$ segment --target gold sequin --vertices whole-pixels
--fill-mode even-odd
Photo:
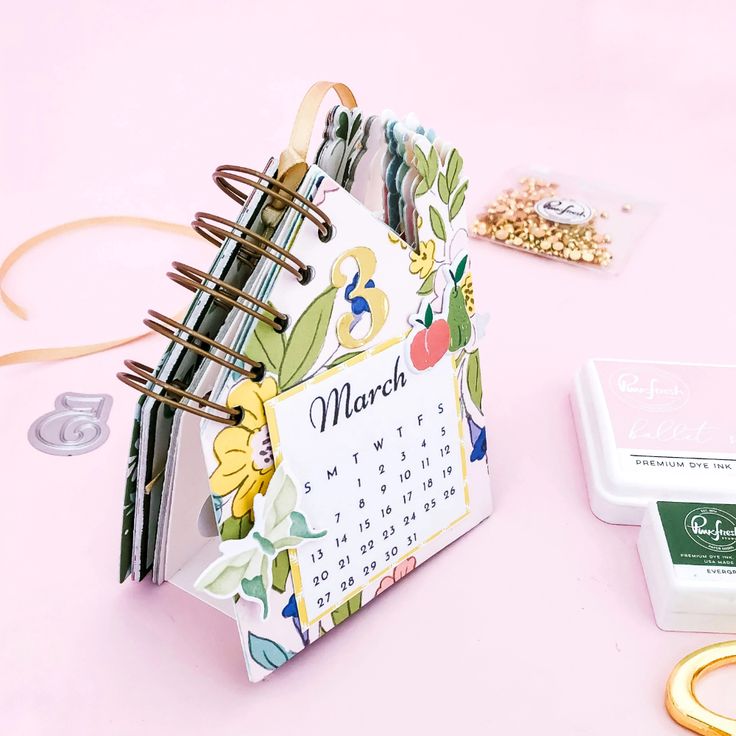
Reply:
[[[531,177],[523,177],[515,189],[505,189],[499,197],[486,208],[486,212],[478,217],[473,226],[473,233],[522,249],[574,262],[583,262],[587,265],[606,267],[611,263],[613,257],[607,246],[611,243],[611,237],[597,230],[596,221],[608,219],[607,212],[601,212],[582,225],[561,224],[549,221],[537,214],[534,207],[537,202],[548,197],[559,196],[559,184]],[[625,203],[621,209],[626,212],[631,211],[631,206]]]

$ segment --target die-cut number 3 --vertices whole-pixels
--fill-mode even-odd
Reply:
[[[355,316],[350,312],[342,315],[337,322],[337,334],[340,344],[349,349],[359,348],[370,342],[380,331],[387,320],[389,305],[388,298],[385,292],[374,286],[368,287],[367,283],[375,274],[377,260],[373,250],[361,246],[346,251],[334,262],[331,275],[333,287],[342,288],[347,284],[349,280],[342,270],[342,264],[348,259],[353,259],[358,268],[358,276],[356,284],[350,295],[351,300],[361,297],[368,303],[371,322],[369,332],[362,337],[354,337],[349,330]]]

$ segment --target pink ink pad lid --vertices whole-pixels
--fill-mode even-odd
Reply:
[[[736,366],[725,366],[613,360],[589,360],[577,376],[571,397],[592,511],[604,522],[641,525],[648,504],[659,501],[715,502],[736,503]]]

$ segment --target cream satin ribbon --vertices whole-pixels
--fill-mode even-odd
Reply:
[[[326,95],[332,90],[336,92],[342,104],[351,108],[357,106],[356,99],[349,87],[342,83],[319,81],[308,90],[298,110],[288,146],[281,154],[279,164],[280,180],[288,186],[296,187],[305,173],[309,146],[312,137],[318,111]],[[17,246],[0,265],[0,299],[15,316],[27,320],[26,310],[8,296],[3,287],[3,282],[11,267],[25,254],[42,243],[56,237],[79,229],[104,225],[117,225],[143,227],[194,237],[198,237],[189,227],[154,219],[129,216],[109,216],[77,220],[57,226],[36,235]],[[0,355],[0,366],[75,358],[102,352],[140,339],[152,333],[147,331],[136,335],[98,343],[68,347],[31,349]],[[178,321],[183,316],[183,312],[175,317]]]
[[[129,216],[106,216],[78,220],[62,224],[40,233],[25,241],[11,251],[0,265],[0,299],[13,314],[24,321],[28,319],[26,310],[10,297],[3,287],[4,280],[13,265],[32,249],[58,236],[88,227],[107,226],[130,226],[148,228],[194,238],[201,239],[190,227],[149,218]],[[146,331],[135,335],[92,344],[54,348],[41,348],[25,350],[0,355],[0,366],[75,358],[105,351],[138,340],[152,333]],[[182,318],[178,314],[176,319]]]
[[[311,141],[318,111],[326,95],[332,90],[336,92],[342,104],[350,108],[357,107],[356,98],[348,86],[343,83],[337,82],[320,81],[315,83],[307,92],[301,103],[296,116],[288,146],[282,153],[279,160],[279,171],[284,178],[293,166],[306,163],[308,154],[309,145]]]

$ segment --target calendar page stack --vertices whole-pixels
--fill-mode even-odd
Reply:
[[[199,213],[194,225],[220,248],[210,273],[177,264],[171,277],[198,293],[184,323],[167,322],[172,345],[156,370],[128,360],[122,379],[143,392],[136,419],[126,494],[120,576],[171,583],[236,618],[250,680],[259,681],[407,576],[415,568],[491,514],[479,350],[485,320],[475,311],[465,212],[466,179],[460,154],[412,117],[399,121],[390,113],[365,118],[344,84],[316,83],[301,105],[290,144],[277,164],[258,170],[232,166],[217,169],[214,181],[243,207],[235,220]],[[315,162],[306,158],[313,122],[325,93],[335,88],[343,103],[330,111]],[[249,198],[238,189],[241,183],[254,188]],[[171,359],[175,347],[189,358]]]

